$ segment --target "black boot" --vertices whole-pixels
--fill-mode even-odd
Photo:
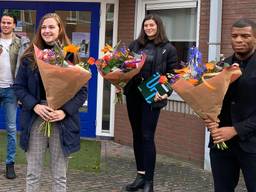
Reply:
[[[135,180],[130,184],[129,184],[125,187],[126,191],[137,191],[139,189],[143,189],[145,182],[145,176],[144,174],[140,174],[138,173]]]
[[[153,188],[153,181],[145,181],[145,183],[144,187],[143,192],[153,192],[154,191]]]
[[[15,171],[14,168],[14,163],[10,163],[12,164],[6,164],[6,175],[5,175],[7,179],[15,179],[16,177]]]

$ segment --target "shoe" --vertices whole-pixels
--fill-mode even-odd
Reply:
[[[12,164],[6,164],[6,175],[5,175],[7,179],[15,179],[16,177],[15,171],[14,168],[14,163],[10,163]]]
[[[126,191],[137,191],[139,189],[143,189],[145,182],[145,176],[144,174],[140,174],[138,173],[134,181],[130,184],[129,184],[125,187]]]
[[[153,188],[153,181],[145,181],[145,186],[144,184],[143,192],[153,192],[154,191]]]

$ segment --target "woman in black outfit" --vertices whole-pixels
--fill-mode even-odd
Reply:
[[[165,74],[172,71],[175,68],[177,68],[177,55],[176,50],[167,39],[163,24],[159,16],[150,14],[144,18],[140,34],[138,38],[130,44],[129,49],[134,52],[139,53],[144,52],[147,56],[147,57],[141,72],[137,75],[128,83],[124,89],[124,91],[126,98],[128,114],[133,133],[133,144],[135,157],[137,168],[137,174],[136,179],[125,187],[127,191],[136,191],[141,188],[146,192],[153,192],[153,179],[155,166],[156,156],[154,137],[157,124],[161,108],[167,104],[167,97],[172,93],[161,95],[157,93],[154,99],[155,103],[151,104],[147,103],[138,89],[138,85],[142,82],[143,79],[147,79],[152,76],[155,72],[159,72],[161,74]]]

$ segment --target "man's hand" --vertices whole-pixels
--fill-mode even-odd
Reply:
[[[235,136],[236,134],[237,136],[237,132],[234,127],[223,127],[215,129],[214,128],[211,132],[211,135],[215,144],[223,142],[229,140]]]
[[[208,131],[212,132],[212,130],[218,128],[219,127],[219,123],[217,122],[215,122],[209,119],[204,119],[205,126],[207,127]]]

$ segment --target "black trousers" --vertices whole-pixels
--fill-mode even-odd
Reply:
[[[242,171],[248,192],[256,192],[256,154],[252,153],[248,153],[244,151],[240,148],[239,144],[235,143],[226,150],[219,150],[213,147],[210,151],[210,157],[213,177],[214,183],[215,192],[234,192],[239,180],[240,170]]]
[[[135,159],[136,161],[137,171],[145,171],[145,179],[149,181],[153,180],[155,167],[156,157],[156,152],[154,139],[155,135],[155,132],[160,112],[160,109],[154,109],[148,104],[146,102],[139,91],[136,88],[131,90],[126,94],[126,98],[128,114],[133,133],[133,144]]]

